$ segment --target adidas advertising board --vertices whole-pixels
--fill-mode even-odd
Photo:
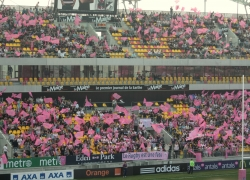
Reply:
[[[63,170],[59,171],[48,171],[34,172],[16,173],[11,173],[11,180],[69,180],[74,179],[74,171],[72,170]]]
[[[137,166],[139,167],[134,167],[134,175],[150,174],[165,173],[183,172],[187,171],[187,164],[183,163],[184,164],[176,164],[160,165],[154,165],[141,167]]]

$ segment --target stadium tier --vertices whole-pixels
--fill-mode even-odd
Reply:
[[[243,82],[249,87],[250,80],[249,41],[249,21],[242,18],[235,19],[219,13],[210,13],[203,15],[196,12],[192,13],[150,13],[132,10],[128,13],[122,12],[112,16],[85,16],[61,14],[67,8],[72,8],[72,13],[78,10],[74,7],[67,7],[62,3],[58,13],[50,8],[21,9],[17,10],[7,7],[0,12],[0,45],[0,86],[1,90],[0,119],[0,127],[2,131],[12,144],[14,157],[70,156],[83,154],[88,157],[92,154],[113,154],[129,152],[169,151],[169,157],[193,157],[198,150],[204,156],[238,155],[241,150],[241,119],[249,120],[249,105],[250,93],[247,91],[227,92],[228,89],[240,89]],[[250,140],[248,136],[249,128],[247,123],[245,130],[244,152],[249,152]],[[218,92],[196,91],[199,84],[203,86],[212,84],[209,89],[216,88],[223,91]],[[97,10],[109,9],[111,14],[117,12],[112,1],[105,8],[100,5],[96,6]],[[245,100],[246,111],[243,118],[241,114],[241,98],[245,92]],[[147,98],[158,97],[157,101],[148,102],[145,98],[137,101],[143,94]],[[126,99],[123,98],[113,90],[122,90]],[[127,99],[131,107],[121,107]],[[87,100],[89,95],[94,97],[95,101]],[[97,93],[102,87],[106,92]],[[81,89],[79,94],[75,92],[77,88]],[[23,97],[21,92],[26,92],[27,96]],[[83,105],[79,105],[83,100],[83,95],[85,100]],[[156,88],[159,92],[153,93]],[[228,85],[223,87],[215,85]],[[166,136],[161,135],[162,130]],[[106,101],[97,101],[101,99]]]

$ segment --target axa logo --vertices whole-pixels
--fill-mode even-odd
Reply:
[[[58,173],[50,173],[48,177],[48,179],[52,178],[50,179],[59,178],[64,178],[64,176],[62,172]]]
[[[46,90],[49,91],[61,91],[63,88],[63,86],[51,86]]]
[[[171,88],[173,90],[185,89],[186,87],[186,85],[184,84],[179,84],[181,85],[176,85]]]
[[[147,89],[150,90],[158,90],[162,89],[162,85],[152,85]]]
[[[13,180],[34,180],[38,179],[36,174],[25,174],[21,176],[21,179],[18,178],[18,175],[13,175]]]
[[[162,167],[156,167],[156,173],[171,172],[179,172],[180,170],[180,166],[176,166],[168,165],[170,166],[165,165]]]
[[[74,88],[74,91],[80,91],[87,90],[91,87],[88,85],[84,85],[86,86],[76,86],[76,88]]]

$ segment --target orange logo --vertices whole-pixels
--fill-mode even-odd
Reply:
[[[109,170],[87,170],[86,173],[87,176],[100,176],[104,177],[109,175]]]
[[[115,168],[115,176],[120,176],[121,174],[121,168]]]

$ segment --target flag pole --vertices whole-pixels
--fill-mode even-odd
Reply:
[[[242,137],[241,141],[242,139],[242,143],[241,152],[242,150],[241,159],[241,169],[238,170],[238,180],[246,180],[246,169],[244,169],[244,113],[245,115],[244,111],[245,107],[244,109],[244,74],[242,77]]]
[[[244,74],[242,77],[242,169],[244,169],[243,164],[244,166]]]

